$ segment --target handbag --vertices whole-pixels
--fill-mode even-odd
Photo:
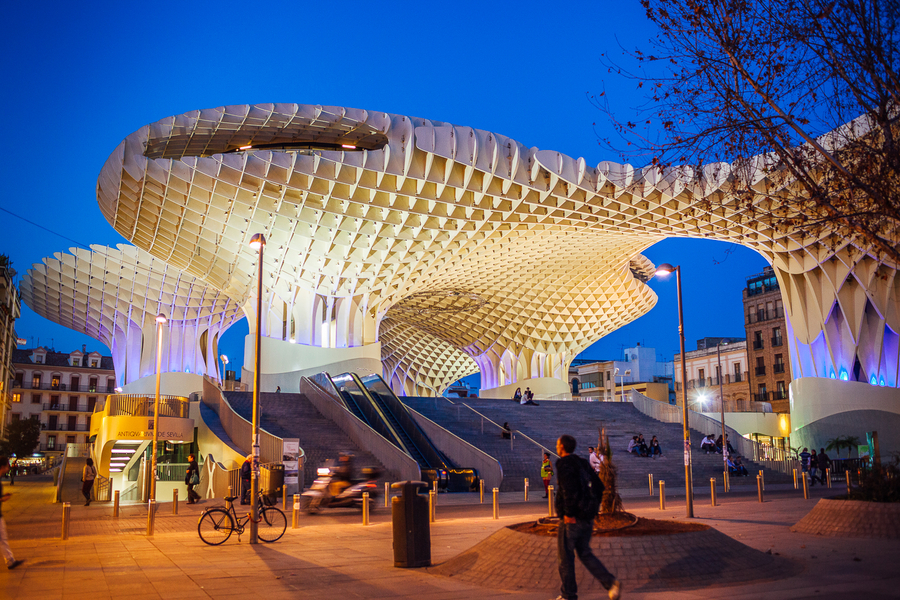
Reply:
[[[200,482],[199,474],[196,471],[192,473],[190,480],[190,484],[193,485],[198,485]]]

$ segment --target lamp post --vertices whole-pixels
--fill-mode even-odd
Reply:
[[[226,354],[220,355],[220,359],[222,363],[222,371],[220,379],[221,380],[223,389],[225,388],[226,374],[225,369],[226,371],[227,364],[229,364],[229,360]]]
[[[162,355],[163,326],[167,321],[167,317],[161,313],[156,317],[157,329],[157,356],[156,375],[155,396],[153,426],[153,433],[151,466],[150,499],[156,500],[157,460],[157,449],[159,417],[160,391],[160,382]]]
[[[728,465],[727,458],[728,454],[727,449],[727,439],[725,429],[724,412],[724,399],[722,377],[722,371],[720,347],[722,343],[721,339],[717,344],[717,349],[718,373],[720,393],[720,415],[723,445],[723,473],[728,473]],[[727,484],[724,489],[727,491]]]
[[[686,518],[693,518],[693,498],[691,464],[691,456],[690,435],[688,415],[686,366],[685,341],[683,315],[682,288],[680,274],[680,267],[665,263],[657,267],[656,275],[662,277],[669,275],[674,271],[676,276],[679,326],[679,336],[681,359],[682,400],[684,450],[685,479],[686,495]]]
[[[258,233],[253,235],[249,245],[258,252],[257,302],[256,315],[255,358],[252,419],[253,432],[252,437],[251,505],[250,534],[250,544],[258,544],[258,530],[259,508],[258,504],[259,484],[259,409],[260,375],[261,362],[260,358],[262,310],[263,276],[263,257],[265,242],[264,234]]]

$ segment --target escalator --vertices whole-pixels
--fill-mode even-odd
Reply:
[[[419,426],[408,410],[379,375],[371,375],[361,378],[351,372],[329,378],[334,390],[348,410],[414,459],[419,465],[423,478],[438,482],[438,488],[450,491],[470,491],[477,482],[477,473],[472,469],[461,469],[438,450]]]

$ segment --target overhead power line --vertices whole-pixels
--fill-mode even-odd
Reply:
[[[69,241],[85,249],[90,249],[89,246],[50,229],[32,221],[24,217],[2,207],[0,207],[0,210],[43,230]]]

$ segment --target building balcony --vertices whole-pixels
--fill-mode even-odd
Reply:
[[[13,389],[33,390],[58,391],[80,392],[104,394],[111,394],[115,392],[115,386],[101,385],[89,385],[69,386],[63,383],[56,384],[50,383],[41,383],[36,385],[32,382],[14,381],[13,385]]]
[[[788,389],[782,389],[781,390],[777,390],[772,394],[774,400],[784,400],[789,398]]]
[[[783,345],[783,338],[781,337],[772,337],[771,339],[771,343],[772,347],[779,347]]]
[[[760,350],[764,348],[764,344],[763,340],[755,340],[752,342],[752,346],[753,350]]]
[[[769,394],[765,392],[761,393],[757,393],[751,395],[754,401],[759,402],[768,402],[769,400]]]
[[[762,376],[766,374],[766,368],[765,366],[759,367],[759,366],[755,368],[755,374],[758,376]]]
[[[45,423],[41,422],[41,429],[44,431],[63,431],[86,432],[90,429],[88,424],[77,424],[71,425],[68,423],[58,422],[53,426],[49,423]]]
[[[42,403],[42,410],[47,411],[74,412],[93,412],[93,409],[88,407],[87,405],[80,405],[72,406],[71,404],[65,403],[58,404]]]
[[[777,374],[784,373],[785,371],[785,363],[775,363],[773,367],[773,372]]]
[[[759,310],[750,312],[746,317],[746,321],[748,324],[752,324],[784,318],[784,314],[783,307],[771,310]]]

